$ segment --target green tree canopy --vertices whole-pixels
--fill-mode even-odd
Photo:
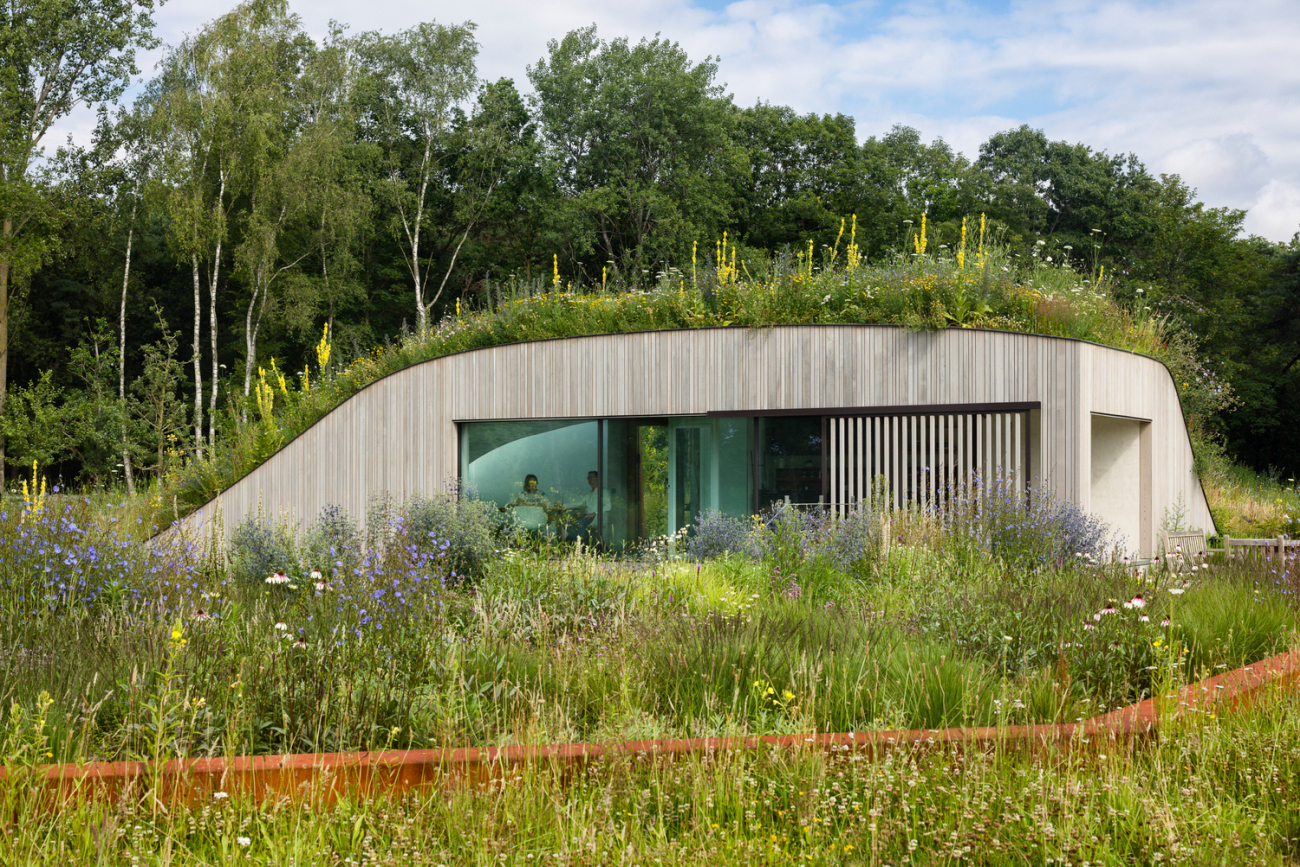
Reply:
[[[610,263],[635,284],[648,269],[688,259],[692,241],[720,236],[732,211],[732,184],[741,162],[730,136],[730,103],[715,79],[718,67],[711,57],[694,64],[677,44],[658,38],[631,45],[627,39],[600,40],[593,24],[548,44],[548,56],[528,68],[529,77],[536,91],[534,105],[565,202],[562,216],[570,260],[598,281],[602,265]]]
[[[43,140],[55,122],[79,106],[111,102],[121,95],[135,73],[135,49],[156,44],[152,34],[154,0],[11,0],[0,7],[0,251],[0,410],[7,387],[11,281],[25,279],[40,263],[49,246],[49,234],[33,230],[51,219],[51,204],[30,174]],[[4,462],[4,444],[0,439],[0,467]]]

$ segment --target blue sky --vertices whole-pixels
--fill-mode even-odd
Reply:
[[[1027,123],[1053,137],[1115,153],[1136,153],[1153,172],[1178,172],[1209,206],[1249,208],[1246,231],[1280,242],[1300,230],[1300,3],[1290,0],[1257,0],[1249,6],[1217,0],[1083,2],[1079,0],[947,0],[812,2],[793,0],[558,0],[542,3],[525,0],[388,0],[380,5],[317,0],[293,5],[313,34],[323,35],[330,18],[346,23],[354,30],[396,31],[422,20],[476,21],[481,45],[479,72],[485,78],[510,77],[526,88],[526,67],[544,54],[547,40],[594,22],[603,38],[663,36],[678,42],[697,60],[711,54],[721,58],[719,77],[741,105],[763,100],[817,113],[841,112],[855,116],[860,137],[884,134],[897,122],[916,127],[927,140],[940,137],[970,158],[991,133]],[[172,43],[227,7],[197,0],[171,0],[158,12],[158,35]],[[80,136],[85,120],[72,119],[63,131]]]

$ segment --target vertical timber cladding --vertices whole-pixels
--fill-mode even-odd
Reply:
[[[826,502],[833,512],[843,515],[861,501],[871,502],[875,480],[883,477],[883,490],[875,491],[896,508],[912,505],[927,508],[945,500],[952,490],[1007,482],[1022,490],[1027,489],[1031,448],[1028,413],[1038,405],[1009,404],[980,407],[929,407],[864,410],[826,417]]]
[[[815,415],[827,420],[863,418],[858,463],[836,490],[842,503],[864,495],[877,468],[901,488],[900,499],[914,489],[902,481],[908,453],[887,445],[931,433],[919,418],[933,415],[935,460],[915,463],[928,481],[927,466],[953,476],[974,456],[971,443],[980,444],[975,415],[1023,412],[1009,401],[1033,401],[1028,426],[1021,420],[1021,439],[1033,443],[1025,473],[1060,497],[1090,508],[1091,414],[1147,419],[1144,482],[1153,494],[1141,538],[1154,544],[1153,518],[1183,497],[1191,527],[1213,528],[1214,522],[1193,469],[1193,457],[1172,375],[1159,362],[1121,350],[1048,336],[956,328],[919,333],[884,325],[791,325],[599,335],[488,347],[428,360],[365,386],[266,461],[183,520],[186,532],[230,531],[249,515],[286,516],[309,521],[327,505],[338,505],[362,521],[375,494],[437,490],[457,470],[456,421],[704,415]],[[959,457],[959,464],[943,464],[938,455]],[[832,498],[826,478],[823,502]]]

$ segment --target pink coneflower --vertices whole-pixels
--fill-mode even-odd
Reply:
[[[274,574],[266,578],[265,583],[273,585],[280,585],[287,584],[290,580],[284,570],[277,570]]]
[[[1142,595],[1139,593],[1129,601],[1123,604],[1126,609],[1140,609],[1145,607],[1146,603]]]
[[[274,629],[281,631],[287,631],[288,627],[287,623],[283,621],[277,621],[274,625]]]
[[[1117,610],[1113,602],[1108,602],[1106,606],[1097,613],[1100,615],[1109,615],[1116,614]]]
[[[1139,616],[1139,621],[1143,623],[1150,623],[1150,618],[1147,614],[1143,614]]]
[[[192,618],[197,621],[207,621],[212,616],[202,609],[197,609]]]
[[[307,647],[307,643],[302,639],[298,639],[294,641],[292,646],[295,648],[299,648],[304,649]]]
[[[1160,626],[1167,627],[1171,626],[1172,621],[1168,616],[1162,619]]]
[[[1082,627],[1086,630],[1092,630],[1096,628],[1095,624],[1091,622],[1085,621]],[[1095,615],[1094,616],[1095,620],[1100,618]]]

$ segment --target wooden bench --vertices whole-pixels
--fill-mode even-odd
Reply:
[[[1162,544],[1168,568],[1175,572],[1190,571],[1198,568],[1208,557],[1210,551],[1205,532],[1201,530],[1194,531],[1162,532]]]

